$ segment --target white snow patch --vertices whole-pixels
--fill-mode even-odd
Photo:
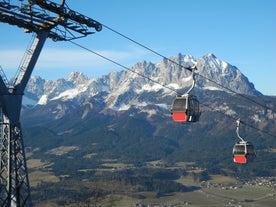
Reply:
[[[205,88],[203,89],[210,90],[218,90],[223,91],[223,90],[217,87],[213,86],[206,86],[202,88]]]
[[[189,55],[185,55],[184,58],[185,67],[192,67],[196,65],[197,63],[195,59],[194,60],[193,56]]]
[[[130,105],[122,104],[124,105],[122,105],[116,110],[120,111],[124,111],[129,109],[130,107]]]
[[[143,107],[144,107],[148,105],[148,103],[146,102],[141,102],[136,104],[138,105],[136,106]]]
[[[48,101],[48,96],[46,95],[42,95],[42,96],[39,100],[37,104],[40,105],[46,105]]]
[[[223,61],[221,63],[222,68],[225,69],[228,67],[228,63]]]
[[[154,65],[157,67],[158,67],[162,66],[163,62],[159,62]]]
[[[164,103],[160,103],[162,104],[157,104],[155,105],[159,107],[159,108],[167,110],[171,108],[166,104]]]
[[[68,99],[72,99],[78,95],[78,94],[87,90],[87,87],[80,87],[78,88],[70,89],[65,91],[61,93],[57,96],[51,99],[51,100],[62,99],[60,98]]]
[[[176,83],[171,83],[167,85],[169,86],[168,87],[175,89],[179,89],[181,87]]]
[[[150,117],[158,113],[154,110],[152,109],[150,110],[142,110],[142,112],[146,112],[148,115],[148,117]]]
[[[192,76],[188,76],[190,77],[183,78],[182,81],[185,82],[191,81],[193,78]]]
[[[160,90],[161,89],[163,89],[163,86],[156,84],[152,85],[148,84],[146,84],[140,89],[136,90],[137,93],[140,93],[144,91],[154,91],[156,92]]]

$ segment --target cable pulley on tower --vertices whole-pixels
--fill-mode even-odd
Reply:
[[[65,5],[60,5],[50,1],[46,0],[30,0],[31,5],[32,4],[36,4],[42,8],[50,11],[59,15],[60,17],[70,19],[81,24],[86,24],[88,27],[95,28],[95,30],[99,32],[100,31],[102,30],[102,25],[98,22],[92,19],[69,8],[64,6]]]

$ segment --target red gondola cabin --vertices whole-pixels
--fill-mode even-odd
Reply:
[[[240,141],[235,144],[233,150],[233,161],[236,163],[240,163],[245,164],[247,163],[249,158],[254,158],[256,156],[256,152],[255,152],[253,144],[249,142],[245,141]]]
[[[171,111],[171,114],[175,122],[194,122],[198,121],[201,114],[199,107],[199,101],[198,101],[196,96],[185,94],[185,95],[178,97],[174,100]]]

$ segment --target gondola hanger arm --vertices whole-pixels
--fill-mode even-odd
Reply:
[[[241,122],[240,118],[236,120],[237,125],[236,129],[236,133],[239,139],[243,142],[245,142],[245,140],[240,136],[239,131],[239,127]]]
[[[192,73],[192,78],[193,80],[191,88],[184,94],[181,96],[184,96],[190,93],[195,86],[195,72],[193,72],[197,69],[196,66],[192,66],[194,67],[185,68],[191,71]]]

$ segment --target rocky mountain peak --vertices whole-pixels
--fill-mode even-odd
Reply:
[[[197,63],[198,72],[201,77],[207,77],[204,81],[203,78],[198,82],[200,87],[210,89],[214,89],[225,90],[217,85],[219,84],[234,91],[242,94],[253,95],[261,95],[261,93],[256,90],[253,83],[249,82],[248,78],[242,74],[240,70],[236,67],[224,61],[220,60],[212,53],[208,53],[208,54],[199,59]],[[207,80],[210,79],[218,84],[213,83]]]
[[[43,79],[39,76],[32,76],[29,81],[27,87],[27,92],[30,94],[37,96],[42,96],[44,93],[43,87],[40,86],[43,86],[45,84],[45,80]]]
[[[84,83],[89,80],[89,78],[81,72],[75,71],[74,71],[70,73],[67,78],[67,81],[71,82],[77,85],[77,84],[81,84]]]
[[[132,104],[136,105],[140,103],[138,98],[141,94],[152,93],[163,93],[163,95],[175,95],[175,91],[170,91],[161,85],[164,85],[174,89],[183,89],[191,86],[191,72],[183,67],[190,67],[196,65],[198,69],[196,79],[196,87],[205,90],[225,90],[217,85],[220,84],[236,92],[249,95],[259,95],[260,93],[255,89],[253,84],[241,73],[239,69],[224,61],[218,59],[214,54],[210,53],[196,60],[192,55],[183,55],[180,53],[173,57],[165,58],[161,61],[157,63],[144,61],[136,63],[130,70],[118,72],[114,71],[99,78],[89,78],[81,72],[74,71],[65,79],[61,78],[56,81],[46,81],[39,77],[32,77],[27,87],[27,91],[26,95],[35,100],[41,104],[45,104],[52,100],[66,100],[71,99],[83,101],[88,98],[92,97],[104,91],[106,96],[105,100],[107,108],[128,108]],[[42,98],[44,100],[37,101]],[[219,84],[212,83],[213,81]]]

